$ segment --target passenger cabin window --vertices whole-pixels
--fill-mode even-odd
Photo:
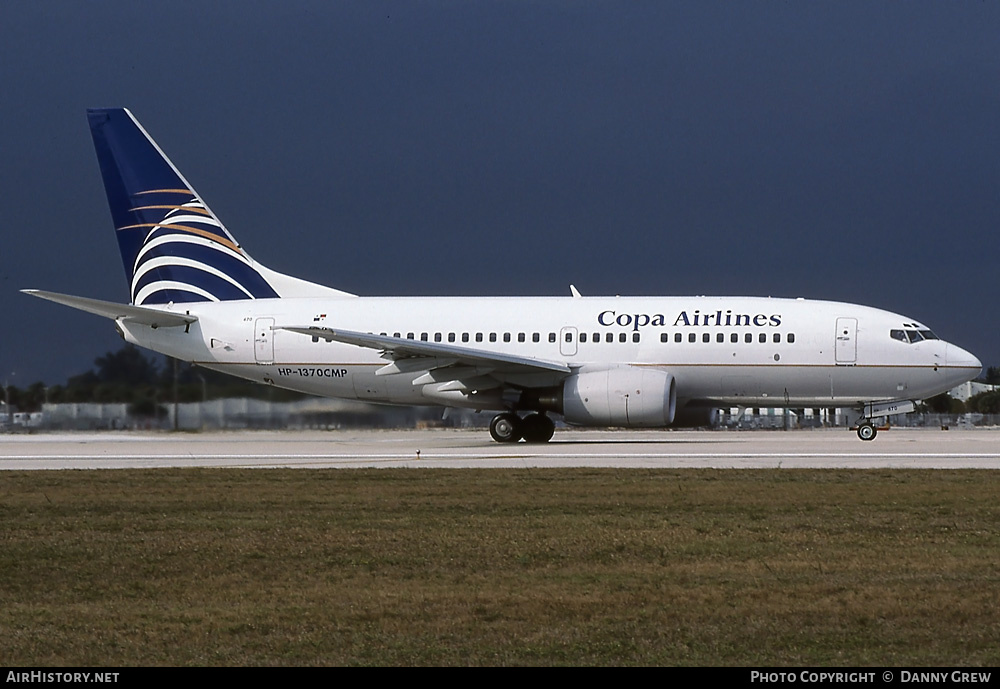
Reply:
[[[503,334],[503,341],[506,342],[510,342],[511,340],[511,335],[508,331]]]
[[[556,342],[556,335],[553,331],[548,334],[548,340],[551,344]]]
[[[675,343],[681,343],[682,341],[682,334],[678,332],[679,333],[675,333],[674,339]]]
[[[764,342],[765,344],[767,340],[767,336],[766,333],[760,333],[759,336],[759,342],[763,344]]]
[[[640,341],[640,333],[637,332],[633,333],[632,338],[633,343],[639,343]]]
[[[731,333],[730,338],[731,343],[738,343],[738,334],[736,333]]]
[[[694,333],[690,333],[688,339],[689,343],[694,343],[696,340],[696,334]]]
[[[752,334],[750,333],[746,333],[744,337],[745,344],[746,343],[751,343],[752,341]]]
[[[517,339],[519,343],[522,343],[526,341],[526,337],[525,333],[518,333],[518,335]]]
[[[666,333],[661,333],[660,338],[661,343],[667,343],[668,341],[668,334]]]
[[[532,334],[532,342],[537,343],[541,342],[540,341],[540,333],[537,333],[537,332]]]
[[[580,333],[579,340],[582,344],[583,343],[587,342],[587,333]]]
[[[774,343],[780,343],[781,341],[781,337],[780,333],[775,333],[772,338]]]
[[[497,335],[495,332],[491,332],[490,334],[489,332],[489,342],[496,342],[497,340]]]
[[[434,341],[437,342],[441,342],[442,340],[442,334],[440,333],[435,333],[434,336]]]
[[[791,344],[795,342],[795,337],[794,333],[789,333],[787,336],[787,341],[790,345]]]
[[[465,343],[469,342],[469,333],[462,333],[462,337],[461,342]]]
[[[483,335],[480,331],[475,334],[475,341],[478,342],[482,342],[483,340]]]

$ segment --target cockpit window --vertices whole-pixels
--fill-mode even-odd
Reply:
[[[890,332],[890,338],[906,343],[916,343],[925,340],[934,340],[939,339],[931,330],[897,329],[892,329]]]

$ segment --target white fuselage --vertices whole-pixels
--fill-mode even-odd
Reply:
[[[482,407],[482,401],[464,402],[462,395],[441,395],[417,373],[375,374],[388,363],[377,350],[314,338],[281,328],[319,326],[419,340],[562,363],[579,372],[623,366],[660,368],[674,376],[679,401],[700,400],[720,405],[819,407],[855,406],[873,402],[926,399],[976,376],[981,365],[973,355],[940,339],[902,340],[890,336],[891,331],[927,330],[906,317],[870,307],[835,302],[794,299],[735,297],[520,297],[505,298],[349,297],[345,298],[288,298],[171,305],[166,310],[198,316],[189,328],[157,328],[119,321],[127,340],[174,357],[251,380],[318,395],[387,403]],[[513,373],[503,381],[514,388],[538,388],[557,384],[566,375],[544,373]]]

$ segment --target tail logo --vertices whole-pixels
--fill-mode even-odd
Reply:
[[[275,272],[252,259],[129,111],[121,108],[88,109],[88,118],[132,301],[136,305],[256,299],[295,296],[349,297],[353,295]]]
[[[137,220],[148,219],[150,215],[163,215],[157,222],[139,222],[117,228],[119,232],[140,233],[144,235],[132,266],[130,289],[133,303],[138,305],[173,302],[214,301],[277,297],[276,293],[253,266],[251,261],[225,230],[220,222],[190,189],[151,189],[134,194],[132,211]]]
[[[88,109],[88,118],[111,212],[133,304],[137,305],[179,302],[219,301],[278,297],[277,293],[262,275],[255,264],[127,109]]]

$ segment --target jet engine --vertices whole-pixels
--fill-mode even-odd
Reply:
[[[562,388],[562,412],[567,423],[574,425],[593,426],[641,427],[667,427],[673,422],[676,406],[676,385],[673,375],[661,370],[647,367],[622,366],[600,370],[580,372],[566,380]]]

